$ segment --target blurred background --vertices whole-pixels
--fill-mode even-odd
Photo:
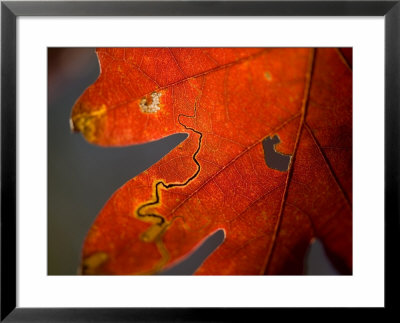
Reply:
[[[94,48],[48,48],[48,55],[48,249],[48,275],[77,275],[81,250],[85,236],[96,216],[115,190],[156,162],[187,137],[183,134],[177,134],[155,142],[121,148],[104,148],[88,144],[80,134],[71,133],[69,119],[72,107],[83,91],[96,80],[99,74],[99,67]],[[202,262],[223,240],[223,232],[219,231],[211,237],[192,255],[180,264],[161,274],[178,275],[191,275]],[[320,242],[316,240],[311,246],[305,261],[305,275],[332,275],[337,274],[327,258]]]

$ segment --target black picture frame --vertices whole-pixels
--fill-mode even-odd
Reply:
[[[20,16],[383,16],[385,20],[385,307],[373,312],[382,320],[382,312],[394,311],[398,308],[399,272],[399,202],[399,154],[400,66],[400,0],[394,1],[86,1],[79,2],[35,1],[2,1],[1,6],[1,322],[87,322],[91,321],[108,322],[157,322],[250,321],[256,318],[267,319],[266,309],[222,308],[20,308],[16,307],[16,175],[16,48],[16,19]],[[285,309],[273,309],[278,316]],[[372,313],[369,309],[366,314],[373,319]],[[325,309],[329,313],[336,314],[330,309]],[[292,308],[291,313],[301,310]]]

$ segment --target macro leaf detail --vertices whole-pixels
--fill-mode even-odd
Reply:
[[[334,265],[343,274],[352,274],[352,49],[313,48],[98,48],[97,53],[101,68],[100,77],[81,96],[74,105],[71,116],[73,130],[81,132],[88,142],[105,147],[139,144],[160,139],[175,133],[186,133],[187,138],[158,162],[120,187],[109,199],[91,227],[83,245],[81,270],[83,274],[122,275],[154,274],[170,267],[182,260],[217,230],[224,230],[225,240],[203,263],[195,273],[199,275],[219,275],[302,274],[305,253],[314,237],[320,239]]]

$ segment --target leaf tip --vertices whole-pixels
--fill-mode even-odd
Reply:
[[[89,142],[95,142],[97,138],[98,129],[100,126],[100,122],[105,114],[107,109],[104,104],[98,109],[93,111],[77,113],[72,115],[70,119],[70,127],[71,131],[76,132],[80,132],[85,138]]]

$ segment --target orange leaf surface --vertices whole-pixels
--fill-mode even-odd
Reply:
[[[188,138],[146,171],[126,183],[114,193],[95,220],[84,242],[81,270],[83,274],[151,274],[174,265],[198,247],[204,239],[220,229],[225,231],[225,240],[201,265],[195,274],[237,275],[278,274],[302,274],[305,252],[314,237],[321,240],[329,257],[341,273],[352,273],[352,92],[351,49],[273,48],[102,48],[97,50],[101,68],[99,79],[85,91],[75,104],[71,118],[74,130],[81,132],[90,143],[105,146],[122,146],[149,142],[176,133],[188,133]]]

